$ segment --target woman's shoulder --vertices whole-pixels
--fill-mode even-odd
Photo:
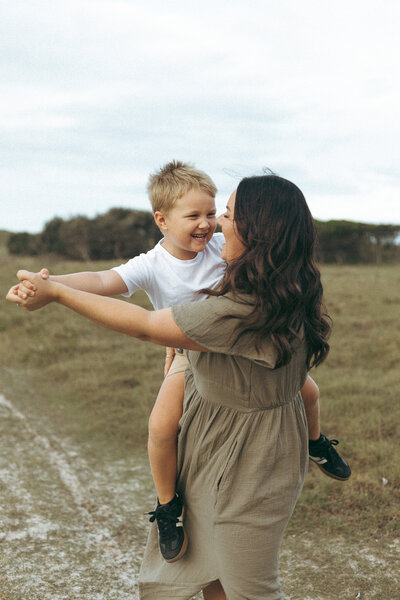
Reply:
[[[208,303],[208,307],[222,312],[226,311],[233,316],[237,315],[239,316],[248,314],[254,307],[256,303],[256,299],[254,295],[248,294],[241,292],[234,292],[230,291],[225,294],[220,296],[210,296],[206,299]]]
[[[212,352],[240,356],[261,362],[266,365],[273,368],[276,362],[276,352],[268,337],[263,342],[260,349],[256,349],[252,339],[252,333],[250,332],[240,335],[240,320],[249,314],[254,306],[254,298],[250,295],[228,293],[220,296],[210,296],[201,302],[182,305],[172,307],[174,320],[187,337],[195,341]]]
[[[245,294],[235,294],[230,292],[219,296],[209,296],[200,302],[184,304],[173,307],[173,311],[174,317],[180,320],[186,320],[186,316],[191,322],[196,321],[204,321],[205,326],[207,322],[209,323],[215,319],[222,317],[226,319],[230,317],[234,319],[242,317],[248,314],[254,308],[255,300],[253,296]]]

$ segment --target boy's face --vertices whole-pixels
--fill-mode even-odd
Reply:
[[[179,199],[178,199],[172,209],[165,215],[158,211],[154,215],[157,224],[163,232],[165,238],[163,247],[175,257],[184,260],[194,259],[198,252],[203,251],[210,240],[216,228],[216,212],[214,198],[202,190],[197,189],[193,189]]]

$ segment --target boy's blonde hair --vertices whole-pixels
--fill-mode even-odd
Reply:
[[[154,173],[150,175],[147,187],[147,189],[153,212],[159,211],[167,214],[173,207],[176,201],[191,190],[196,189],[202,190],[214,198],[217,192],[217,188],[211,178],[205,172],[195,169],[192,164],[173,160]]]

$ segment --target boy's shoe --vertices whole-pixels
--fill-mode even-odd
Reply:
[[[183,527],[183,514],[184,512],[182,499],[177,493],[174,498],[166,504],[160,504],[157,500],[157,506],[155,511],[150,512],[150,522],[154,522],[156,519],[159,532],[159,543],[161,554],[166,561],[171,563],[177,561],[185,554],[188,543],[188,539]]]
[[[314,441],[310,440],[309,443],[309,458],[327,475],[335,479],[343,481],[349,479],[351,474],[351,470],[349,466],[333,447],[339,444],[337,439],[328,440],[325,436],[321,434],[319,439]]]

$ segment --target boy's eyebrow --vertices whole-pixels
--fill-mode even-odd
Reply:
[[[186,209],[188,210],[184,211],[184,214],[188,215],[192,214],[196,214],[200,212],[200,210],[198,209]],[[211,209],[207,212],[216,212],[216,210],[214,207],[213,209]]]

